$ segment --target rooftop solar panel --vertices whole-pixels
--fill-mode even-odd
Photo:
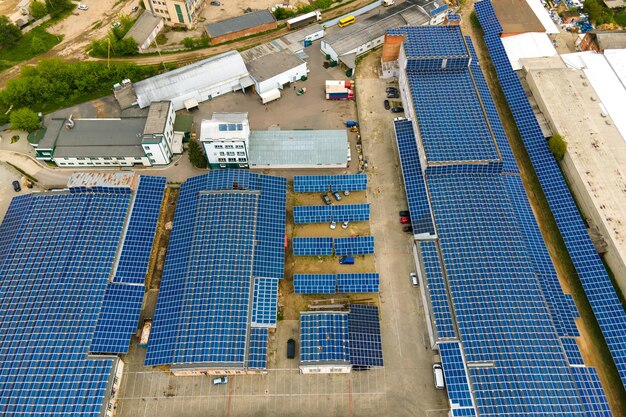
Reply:
[[[404,27],[390,30],[386,33],[393,34],[401,34],[405,35],[405,50],[408,57],[422,57],[426,58],[431,57],[445,57],[466,56],[468,55],[461,32],[460,26],[436,26]]]
[[[254,327],[275,327],[277,318],[278,279],[274,278],[261,278],[257,277],[254,281],[253,303],[251,325]]]
[[[304,176],[294,176],[294,192],[313,192],[344,191],[361,191],[366,189],[367,185],[367,176],[364,174],[350,174],[346,175],[326,175]]]
[[[26,213],[28,207],[31,201],[31,195],[23,195],[13,198],[10,205],[0,226],[0,265],[3,263],[7,256],[13,240],[19,231],[22,222]]]
[[[358,368],[369,367],[383,367],[382,343],[380,331],[378,308],[374,306],[354,305],[350,305],[350,311],[348,319],[349,353],[350,361],[353,366]]]
[[[455,342],[449,343],[439,343],[439,349],[445,378],[445,382],[451,406],[452,409],[461,408],[469,408],[474,409],[474,401],[471,392],[468,375],[461,348],[460,343]]]
[[[292,242],[294,256],[324,256],[333,255],[333,237],[303,237],[301,238],[295,237]]]
[[[302,312],[300,315],[300,333],[301,341],[300,360],[302,364],[321,362],[349,362],[348,337],[348,312],[329,312],[317,313]]]
[[[370,209],[369,204],[353,204],[351,205],[310,206],[294,206],[294,220],[296,224],[311,223],[320,223],[329,222],[333,220],[337,222],[350,221],[369,221]]]
[[[332,294],[336,293],[337,279],[335,274],[294,274],[294,292],[297,294]]]
[[[248,368],[253,369],[265,369],[267,360],[268,331],[266,328],[252,328],[250,336],[249,357]]]
[[[356,237],[342,238],[335,238],[334,241],[335,252],[337,256],[352,255],[365,255],[374,253],[374,236],[354,236]]]
[[[337,274],[337,293],[374,293],[379,292],[379,273],[352,273],[350,274]]]
[[[556,162],[550,152],[522,86],[516,74],[512,69],[500,38],[502,30],[490,1],[480,1],[475,4],[476,13],[484,32],[484,39],[490,54],[499,80],[525,146],[571,258],[616,365],[624,386],[626,381],[626,314],[616,294],[609,277],[587,233],[577,208]]]
[[[572,368],[572,372],[585,407],[586,415],[592,417],[612,417],[613,415],[609,407],[607,399],[599,379],[596,369],[585,367]]]
[[[568,361],[571,366],[584,366],[584,362],[578,346],[574,338],[564,338],[566,337],[560,339],[562,344]]]

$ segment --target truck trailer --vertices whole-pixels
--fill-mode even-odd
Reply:
[[[319,21],[322,19],[321,13],[318,11],[312,11],[314,12],[307,13],[288,20],[287,21],[287,28],[290,30],[301,28],[311,23]]]

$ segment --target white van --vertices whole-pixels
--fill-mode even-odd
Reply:
[[[445,388],[445,384],[443,370],[441,364],[434,364],[433,367],[433,372],[435,385],[436,389],[443,389]]]
[[[410,272],[410,277],[411,283],[414,288],[419,286],[419,283],[418,278],[416,273],[412,272],[411,274]]]

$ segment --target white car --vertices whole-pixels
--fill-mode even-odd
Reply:
[[[330,229],[334,230],[336,227],[336,221],[332,220],[334,221],[331,221],[330,225]]]
[[[213,385],[218,385],[227,384],[228,382],[228,377],[224,376],[222,376],[213,379]]]
[[[117,28],[121,26],[121,23],[118,21],[112,24],[112,28]]]
[[[342,223],[341,228],[343,229],[347,229],[349,224],[349,221],[345,221],[343,222]]]
[[[77,7],[79,10],[83,10],[84,11],[88,10],[88,6],[85,4],[80,3]]]

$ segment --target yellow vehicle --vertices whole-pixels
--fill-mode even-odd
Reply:
[[[342,28],[352,24],[355,23],[356,20],[354,16],[348,16],[339,20],[338,26]]]

